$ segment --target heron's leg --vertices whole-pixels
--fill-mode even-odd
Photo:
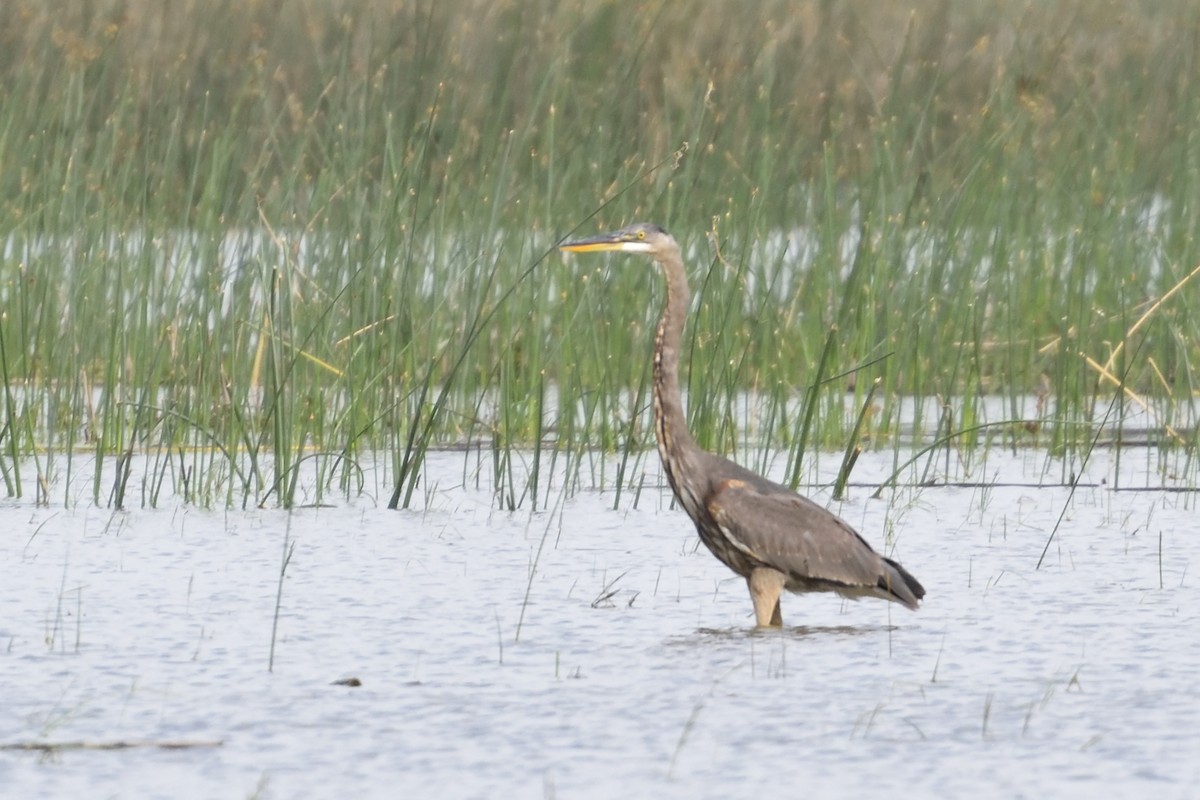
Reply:
[[[785,575],[778,570],[768,567],[761,567],[753,570],[747,580],[756,615],[756,622],[759,627],[782,627],[780,602],[780,597],[786,581]]]

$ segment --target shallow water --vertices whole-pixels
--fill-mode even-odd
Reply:
[[[1194,796],[1199,781],[1200,547],[1192,492],[1110,490],[1152,483],[1159,467],[1153,450],[1125,450],[1118,472],[1111,452],[1098,453],[1085,471],[1086,488],[1037,487],[1057,475],[1044,452],[989,455],[988,488],[919,488],[874,501],[863,488],[834,508],[917,575],[929,592],[919,613],[878,601],[849,602],[828,594],[784,598],[784,631],[754,632],[746,588],[699,546],[690,524],[659,487],[649,487],[614,511],[612,492],[577,492],[536,513],[494,511],[488,488],[462,487],[463,455],[433,454],[429,511],[391,512],[367,498],[333,507],[280,511],[46,509],[9,501],[0,510],[0,687],[0,744],[183,740],[221,743],[213,748],[0,752],[0,785],[5,796],[240,797],[749,796],[854,797],[885,789],[920,797]],[[292,548],[283,583],[273,673],[267,667],[285,538]],[[895,462],[865,454],[855,476],[878,480]],[[333,685],[352,676],[362,686]]]

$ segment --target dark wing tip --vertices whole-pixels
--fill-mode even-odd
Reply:
[[[888,558],[883,558],[886,573],[880,577],[879,587],[892,596],[898,602],[913,610],[917,609],[926,592],[924,588],[916,578],[898,563]]]

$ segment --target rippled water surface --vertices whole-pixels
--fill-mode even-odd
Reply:
[[[497,511],[490,491],[463,483],[462,454],[439,454],[430,463],[428,511],[391,512],[369,498],[289,513],[277,510],[210,512],[183,508],[121,512],[0,504],[0,745],[181,741],[198,747],[0,751],[0,791],[5,797],[861,797],[884,790],[915,797],[1194,797],[1200,784],[1200,528],[1192,492],[1113,490],[1138,481],[1121,476],[1112,453],[1098,454],[1087,468],[1086,487],[1040,487],[1048,473],[1045,453],[993,455],[986,487],[905,489],[879,501],[857,488],[843,504],[817,492],[877,547],[887,548],[928,587],[924,608],[915,613],[881,602],[786,596],[783,631],[755,631],[746,588],[698,545],[690,523],[658,487],[627,495],[580,491],[543,511]],[[1119,470],[1151,484],[1157,476],[1153,451],[1124,451]],[[862,457],[855,476],[879,479],[895,462]],[[277,597],[280,598],[273,671],[268,670]]]

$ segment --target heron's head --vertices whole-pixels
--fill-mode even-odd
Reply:
[[[561,243],[559,249],[571,252],[591,252],[614,251],[655,255],[662,253],[668,247],[677,247],[673,238],[659,225],[648,223],[637,223],[616,231],[582,239]]]

